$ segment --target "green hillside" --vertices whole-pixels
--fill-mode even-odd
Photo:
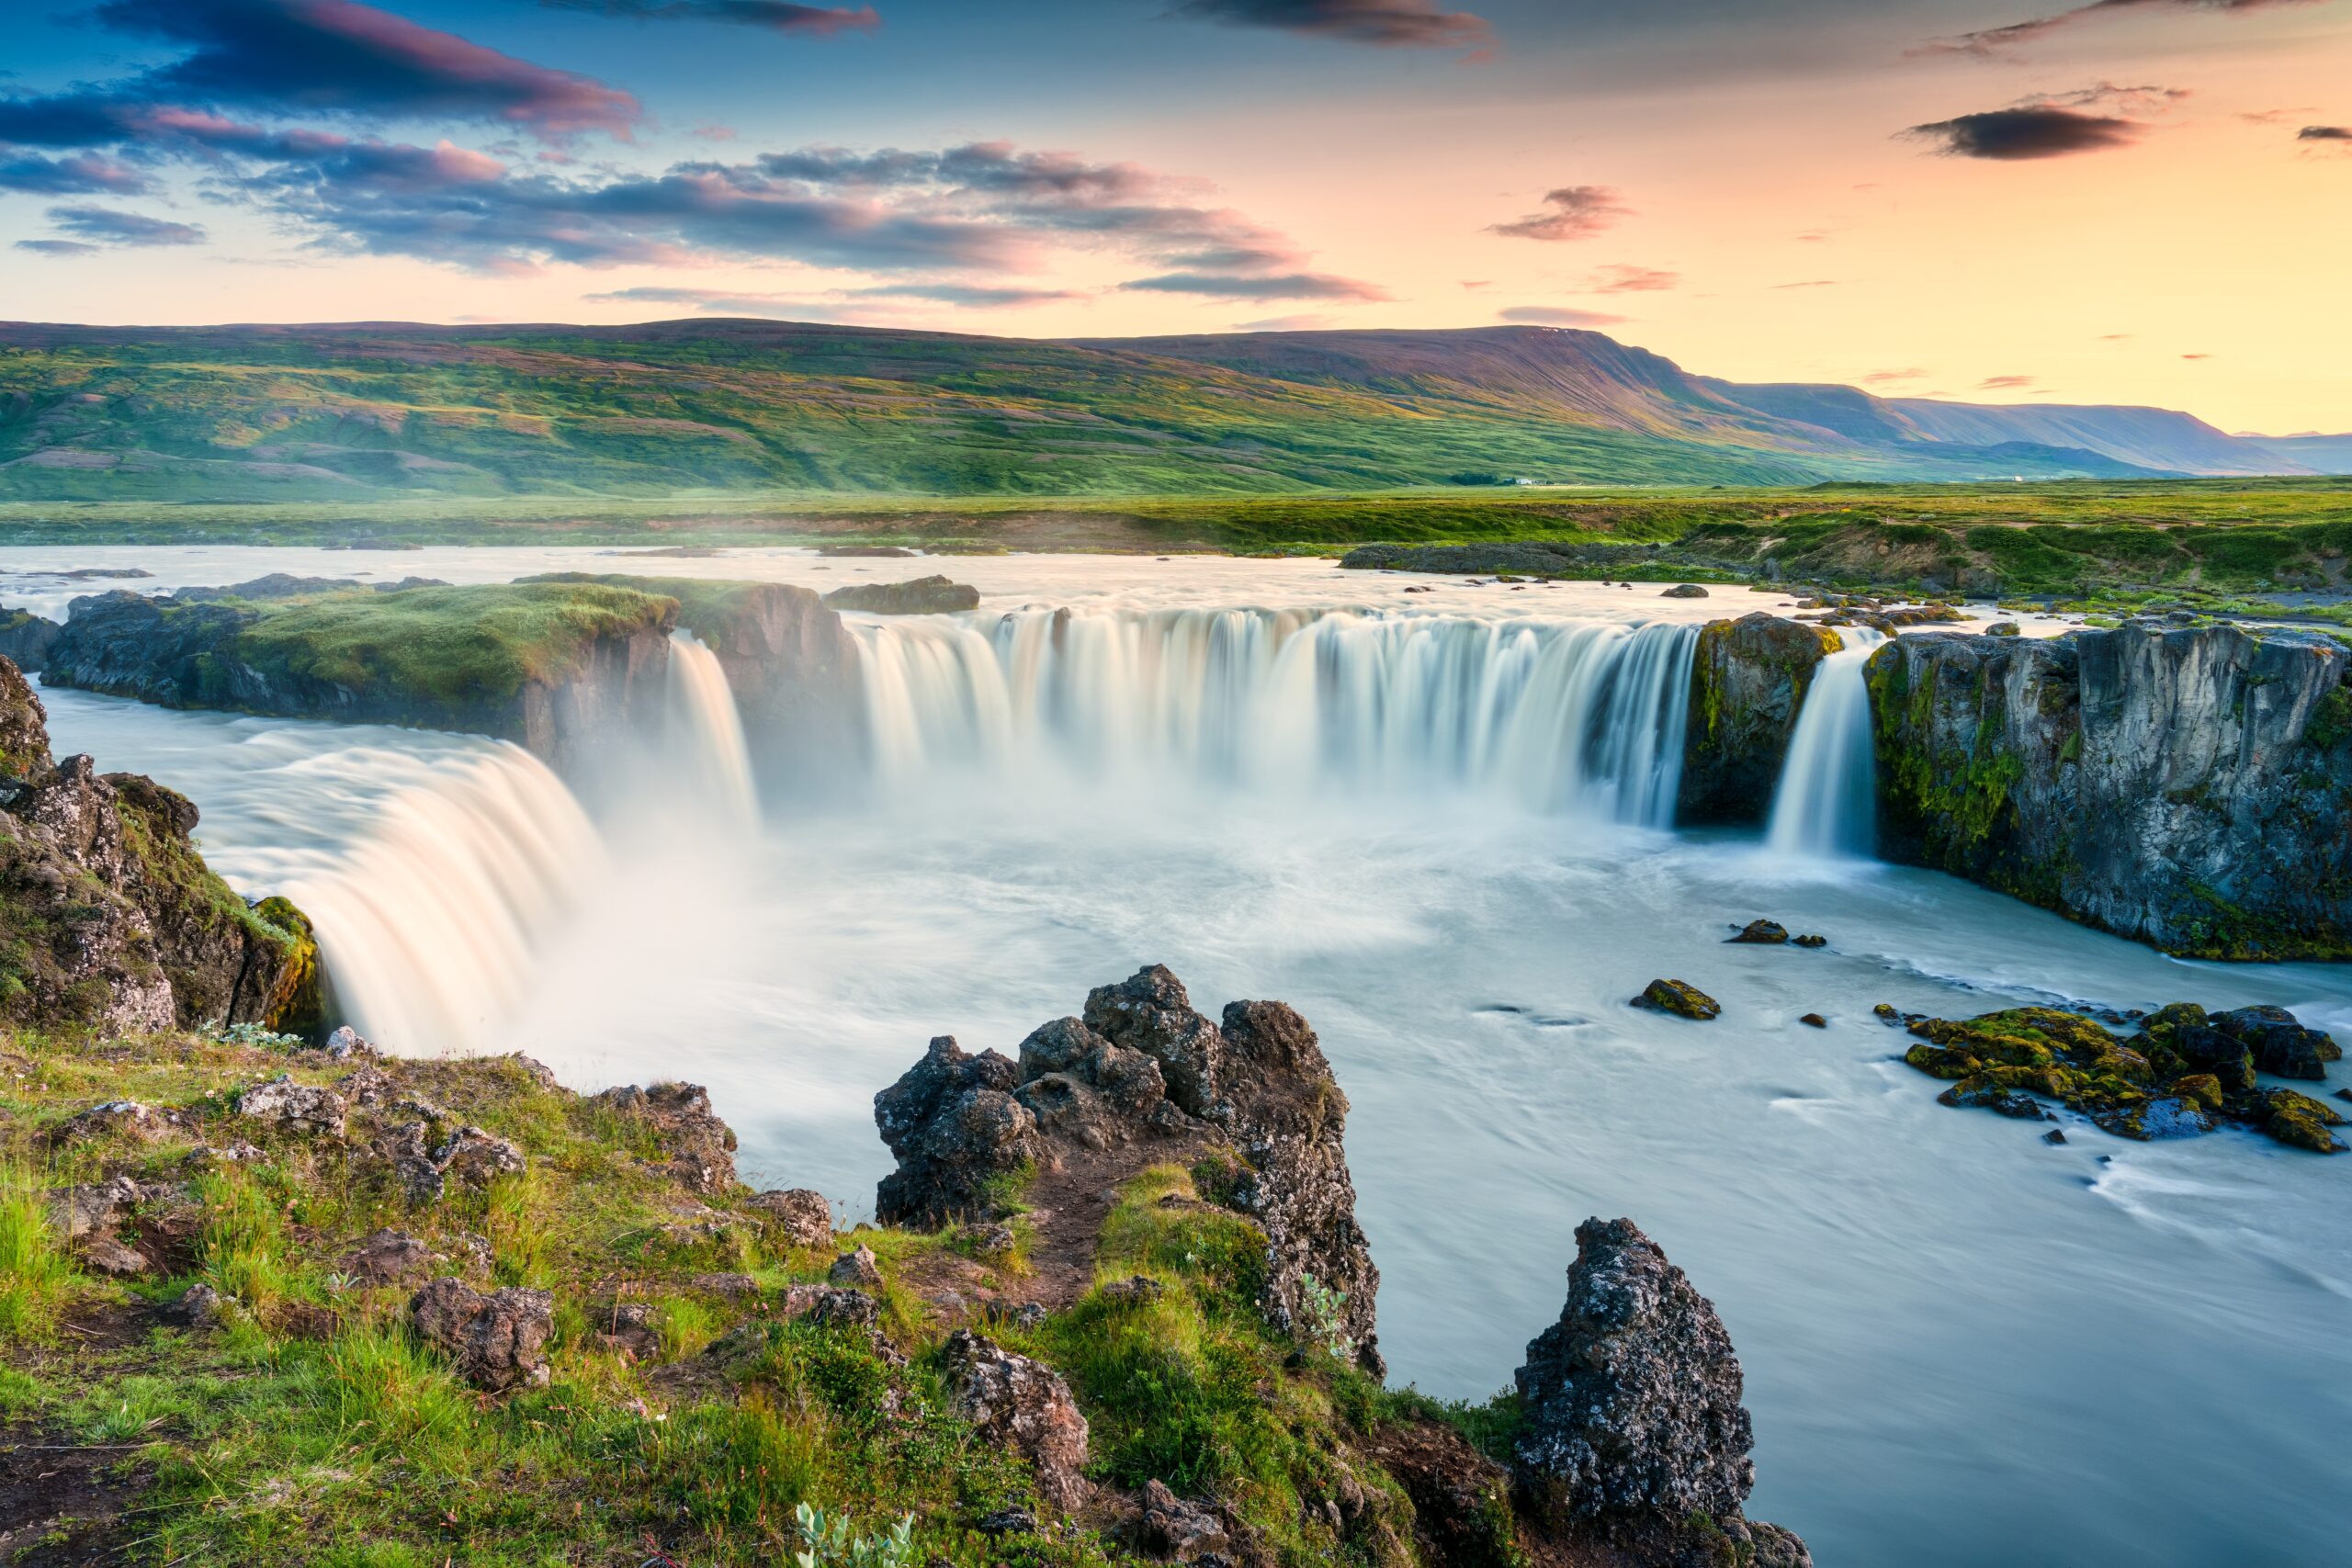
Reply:
[[[1905,427],[1875,443],[1740,405],[1663,359],[1595,335],[1530,329],[1318,336],[1355,344],[1329,372],[1303,376],[1283,363],[1214,363],[1196,341],[1064,344],[763,321],[702,320],[615,328],[377,324],[150,329],[0,324],[0,501],[326,503],[389,497],[665,496],[687,493],[1126,496],[1361,491],[1493,479],[1620,485],[1777,485],[1823,480],[2146,475],[2146,462],[2020,440],[1981,446],[1914,439]]]

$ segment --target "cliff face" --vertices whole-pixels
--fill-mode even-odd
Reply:
[[[191,840],[198,811],[187,799],[139,774],[100,774],[86,755],[51,762],[42,706],[14,665],[0,658],[0,1021],[32,1027],[87,1025],[120,1032],[247,1022],[307,1033],[324,1022],[316,950],[307,920],[282,898],[249,907],[206,868]]]
[[[1691,698],[1677,820],[1692,825],[1749,825],[1762,822],[1768,814],[1804,697],[1823,658],[1843,646],[1836,632],[1756,611],[1736,621],[1712,621],[1702,630],[1693,663]]]
[[[796,585],[625,575],[566,573],[524,580],[527,582],[585,583],[621,587],[677,602],[676,625],[709,647],[725,671],[763,780],[781,781],[808,776],[821,760],[856,752],[863,745],[864,725],[857,646],[840,618],[812,590]]]
[[[602,735],[659,718],[675,604],[620,589],[429,585],[391,592],[332,592],[299,599],[265,592],[266,580],[241,590],[197,590],[164,599],[118,591],[75,601],[69,619],[47,649],[45,681],[176,707],[200,707],[362,723],[384,723],[478,733],[519,742],[560,768],[575,764]]]
[[[1935,633],[1892,639],[1868,664],[1880,769],[1882,847],[1889,857],[1951,872],[2102,928],[2190,956],[2245,959],[2352,957],[2352,693],[2344,687],[2347,650],[2316,633],[2180,627],[2137,621],[2041,641]]]

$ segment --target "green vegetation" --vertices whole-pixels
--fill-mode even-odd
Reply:
[[[600,584],[515,584],[417,588],[390,592],[362,591],[256,604],[254,616],[225,652],[267,673],[325,682],[365,694],[382,692],[454,705],[503,702],[527,683],[556,683],[577,672],[588,649],[599,639],[666,625],[673,611],[663,601],[631,589]]]
[[[241,1089],[286,1070],[300,1083],[332,1085],[352,1069],[250,1030],[235,1039],[175,1035],[108,1042],[20,1035],[0,1048],[0,1409],[16,1438],[85,1458],[86,1482],[123,1491],[77,1547],[136,1562],[398,1565],[673,1562],[885,1568],[914,1562],[1081,1568],[1132,1560],[1114,1536],[1054,1527],[1022,1457],[980,1440],[949,1398],[940,1352],[965,1313],[933,1304],[926,1280],[1010,1282],[1026,1267],[1016,1256],[975,1261],[949,1235],[860,1229],[882,1267],[882,1331],[776,1310],[787,1287],[822,1280],[834,1254],[794,1247],[736,1191],[682,1201],[657,1128],[605,1101],[568,1093],[514,1058],[397,1063],[398,1087],[527,1150],[529,1168],[412,1207],[357,1122],[346,1143],[237,1116]],[[1197,1199],[1193,1175],[1170,1165],[1127,1180],[1099,1240],[1095,1287],[1068,1308],[986,1331],[1064,1374],[1093,1428],[1091,1478],[1122,1488],[1151,1480],[1218,1498],[1283,1568],[1400,1563],[1411,1540],[1413,1507],[1373,1454],[1389,1423],[1439,1420],[1506,1442],[1512,1407],[1441,1406],[1408,1391],[1391,1394],[1324,1347],[1281,1336],[1259,1312],[1267,1243],[1253,1223]],[[480,1395],[408,1323],[412,1280],[380,1283],[356,1263],[355,1246],[380,1225],[413,1235],[439,1258],[428,1271],[554,1292],[553,1380],[495,1398]],[[161,1261],[130,1283],[77,1270],[44,1198],[67,1185],[119,1174],[145,1193],[119,1231]],[[53,1138],[66,1116],[95,1102],[126,1098],[185,1113],[172,1128]],[[198,1282],[225,1298],[214,1327],[183,1325],[164,1307]],[[1494,1564],[1518,1562],[1510,1512],[1496,1495]],[[190,1157],[198,1139],[259,1146],[237,1161]],[[615,1336],[623,1305],[650,1314],[651,1343]],[[1011,1508],[1035,1512],[1036,1528],[979,1525]],[[1357,1498],[1343,1526],[1318,1498]]]

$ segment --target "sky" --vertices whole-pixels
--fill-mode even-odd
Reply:
[[[2352,0],[0,0],[0,317],[121,324],[372,320],[611,322],[736,314],[1049,338],[1334,327],[1587,326],[1731,379],[1849,382],[1889,396],[2177,406],[2233,431],[2352,431]]]

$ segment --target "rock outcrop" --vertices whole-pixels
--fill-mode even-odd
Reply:
[[[807,587],[775,583],[612,574],[559,573],[522,580],[526,582],[583,583],[623,588],[676,602],[676,626],[708,646],[725,671],[763,780],[787,781],[809,777],[824,761],[864,745],[864,712],[857,646],[837,614]]]
[[[322,985],[309,922],[283,898],[249,906],[207,869],[192,840],[198,813],[190,801],[139,774],[100,774],[87,755],[51,761],[44,709],[16,667],[0,659],[0,1021],[36,1026],[84,1024],[120,1032],[247,1021],[306,1032],[323,1023]]]
[[[1161,966],[1091,992],[1082,1016],[1046,1023],[1021,1044],[1017,1061],[994,1051],[965,1054],[951,1036],[933,1039],[922,1061],[876,1098],[876,1121],[899,1166],[877,1188],[877,1214],[886,1222],[936,1225],[990,1214],[1029,1176],[1132,1148],[1131,1166],[1204,1157],[1216,1175],[1202,1195],[1251,1218],[1267,1233],[1270,1265],[1262,1305],[1275,1325],[1300,1337],[1344,1346],[1369,1368],[1379,1366],[1374,1330],[1378,1277],[1359,1224],[1342,1142],[1347,1105],[1311,1029],[1295,1011],[1278,1002],[1233,1002],[1216,1023],[1193,1010],[1180,981]]]
[[[1891,858],[1945,870],[2083,921],[2188,956],[2267,960],[2352,957],[2352,693],[2344,683],[2352,653],[2327,637],[2300,631],[2178,626],[2142,620],[2043,639],[1929,633],[1894,638],[1871,656],[1868,668],[1879,761],[1882,852]]]
[[[38,672],[43,668],[50,649],[62,629],[59,624],[22,609],[0,610],[0,657],[5,657],[27,672]]]
[[[2138,1032],[2122,1038],[2089,1017],[2048,1008],[2016,1009],[1962,1021],[1919,1019],[1908,1027],[1923,1043],[1905,1052],[1906,1064],[1953,1085],[1938,1098],[1947,1107],[1986,1109],[2012,1118],[2041,1120],[2046,1098],[2076,1111],[2110,1134],[2140,1141],[2195,1136],[2226,1124],[2247,1127],[2285,1144],[2324,1154],[2345,1151],[2333,1130],[2346,1121],[2320,1100],[2290,1089],[2263,1088],[2257,1072],[2322,1082],[2343,1051],[2328,1033],[2306,1027],[2283,1008],[2255,1007],[2211,1014],[2194,1003],[2174,1003],[2143,1019]]]
[[[409,1314],[421,1338],[452,1355],[459,1374],[486,1392],[499,1393],[524,1386],[546,1386],[551,1371],[546,1348],[554,1332],[552,1295],[542,1290],[506,1288],[483,1294],[450,1276],[428,1281],[412,1299]]]
[[[44,679],[51,684],[93,690],[170,706],[415,726],[481,734],[515,741],[559,767],[571,767],[603,736],[656,721],[662,712],[674,604],[633,591],[564,584],[505,584],[238,597],[236,590],[191,590],[170,597],[148,597],[119,590],[75,600],[63,628],[48,650]]]
[[[1066,1514],[1083,1506],[1091,1489],[1081,1473],[1088,1459],[1090,1429],[1065,1381],[1050,1368],[965,1329],[950,1335],[942,1351],[942,1368],[953,1404],[982,1439],[1023,1455],[1034,1466],[1039,1496],[1048,1506]]]
[[[1516,1373],[1524,1422],[1515,1445],[1516,1471],[1543,1513],[1577,1528],[1635,1539],[1710,1532],[1748,1551],[1669,1560],[1807,1563],[1810,1558],[1795,1537],[1769,1525],[1749,1524],[1740,1514],[1754,1482],[1751,1418],[1742,1404],[1743,1375],[1732,1344],[1713,1307],[1632,1221],[1594,1219],[1578,1225],[1563,1315],[1528,1346],[1528,1360]]]
[[[1736,621],[1711,621],[1702,630],[1693,660],[1684,758],[1676,820],[1693,825],[1753,825],[1765,820],[1781,775],[1804,697],[1823,658],[1843,647],[1837,633],[1757,611]]]
[[[831,609],[888,615],[948,614],[976,609],[980,602],[978,589],[956,582],[942,574],[896,582],[850,584],[824,594],[822,603]]]

